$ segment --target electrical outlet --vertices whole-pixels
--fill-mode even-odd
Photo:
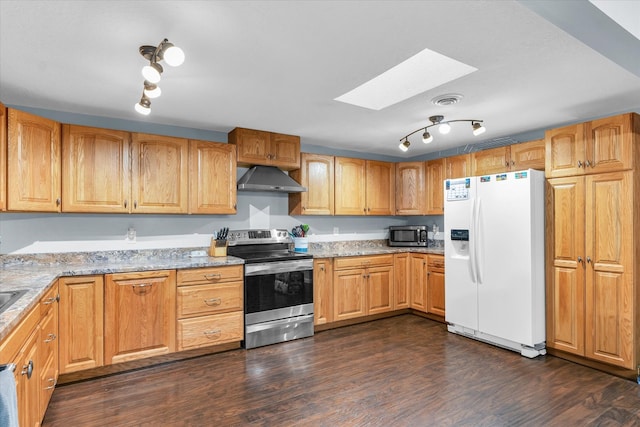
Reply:
[[[339,227],[333,227],[333,234],[339,234]]]

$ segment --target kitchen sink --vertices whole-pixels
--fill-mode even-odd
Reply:
[[[26,290],[19,290],[15,291],[0,291],[0,314],[7,309],[16,301],[23,295],[28,291]]]

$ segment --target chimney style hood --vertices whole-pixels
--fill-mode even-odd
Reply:
[[[253,166],[237,181],[237,189],[240,191],[265,191],[291,193],[306,192],[307,188],[302,186],[277,167],[269,166]]]

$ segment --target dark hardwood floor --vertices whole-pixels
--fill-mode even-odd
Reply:
[[[54,393],[42,426],[229,426],[244,425],[277,426],[627,426],[640,425],[640,386],[633,382],[550,356],[527,359],[515,353],[449,333],[443,324],[409,314],[322,332],[311,338],[249,350],[235,350],[58,387]]]

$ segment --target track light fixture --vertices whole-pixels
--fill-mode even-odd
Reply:
[[[157,47],[146,45],[140,46],[139,51],[142,56],[149,61],[149,64],[143,67],[142,74],[145,80],[142,98],[139,102],[135,104],[135,110],[139,113],[145,115],[150,115],[150,99],[156,98],[161,95],[161,90],[157,83],[159,83],[163,72],[163,67],[157,62],[164,60],[169,66],[179,66],[184,62],[185,56],[183,50],[171,43],[165,38]]]
[[[429,116],[431,124],[416,130],[401,138],[399,147],[403,152],[407,151],[410,145],[408,138],[419,131],[424,131],[422,137],[422,141],[427,144],[433,141],[433,137],[428,129],[434,126],[438,126],[438,131],[442,134],[446,134],[450,132],[451,128],[450,123],[459,122],[471,122],[473,135],[476,136],[485,132],[486,128],[481,124],[484,120],[469,119],[449,120],[444,122],[444,116],[441,115]]]

